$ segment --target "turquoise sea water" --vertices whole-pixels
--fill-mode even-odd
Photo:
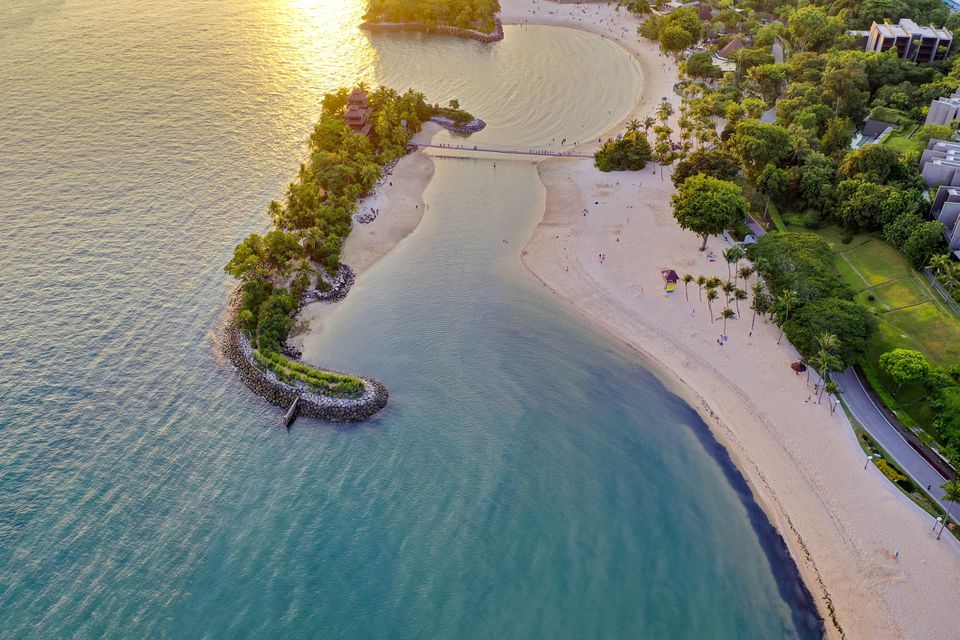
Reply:
[[[812,638],[820,629],[792,565],[728,460],[694,412],[660,385],[636,358],[571,315],[523,270],[518,255],[538,216],[543,197],[531,163],[439,158],[422,227],[361,279],[310,346],[329,365],[375,376],[391,387],[391,404],[375,421],[347,428],[301,420],[290,433],[277,427],[278,411],[249,394],[216,354],[215,333],[230,284],[220,269],[238,238],[266,226],[264,207],[292,175],[324,90],[355,81],[417,87],[438,101],[455,97],[491,124],[479,140],[530,145],[598,133],[626,113],[639,89],[631,61],[607,42],[568,30],[513,29],[499,46],[413,36],[367,37],[353,28],[360,12],[357,3],[295,0],[217,2],[14,1],[0,17],[0,277],[0,632],[0,637],[649,638]]]

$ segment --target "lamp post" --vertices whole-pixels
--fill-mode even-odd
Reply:
[[[937,526],[942,522],[943,518],[942,516],[938,516],[935,521],[932,531],[936,530]]]
[[[873,453],[868,456],[865,462],[864,469],[866,469],[869,464],[870,461],[874,459],[880,458],[882,456],[878,453]]]

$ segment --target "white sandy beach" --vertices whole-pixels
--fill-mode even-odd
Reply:
[[[358,212],[367,212],[371,207],[380,211],[376,219],[366,224],[354,223],[353,229],[342,246],[341,259],[359,276],[374,264],[417,228],[424,214],[423,194],[434,174],[434,162],[430,155],[420,149],[400,158],[390,175],[385,176],[372,194],[359,203]],[[322,330],[324,321],[333,309],[332,305],[325,303],[313,303],[302,309],[296,321],[308,330],[297,331],[288,342],[297,349],[302,349],[309,333]],[[441,128],[433,123],[426,123],[421,131],[410,142],[414,144],[426,144]]]
[[[682,285],[671,295],[665,294],[660,269],[727,278],[725,262],[709,263],[695,236],[678,228],[673,220],[669,202],[673,189],[667,173],[662,180],[653,166],[638,173],[599,173],[589,160],[553,159],[540,162],[540,176],[547,190],[546,212],[523,254],[524,264],[547,286],[620,339],[645,354],[665,380],[695,406],[736,461],[768,514],[784,537],[824,617],[830,637],[865,638],[956,638],[960,632],[960,608],[956,602],[960,573],[960,546],[948,535],[938,542],[931,531],[932,519],[896,490],[872,465],[864,471],[864,455],[842,410],[831,415],[828,403],[806,402],[814,389],[788,367],[797,356],[788,344],[777,345],[778,328],[760,319],[750,337],[750,310],[743,304],[744,319],[730,321],[727,345],[717,344],[723,323],[711,324],[706,304],[699,302],[697,287],[693,284],[688,303]],[[636,55],[644,71],[645,104],[637,115],[646,115],[674,83],[674,72],[652,44],[636,42],[636,20],[605,5],[563,5],[531,0],[504,0],[504,21],[572,26],[608,35],[629,34],[621,43]],[[714,237],[709,246],[718,255],[728,244]]]
[[[742,303],[743,319],[731,321],[726,346],[716,344],[722,324],[713,324],[693,285],[687,303],[682,284],[673,295],[665,295],[659,269],[671,268],[682,274],[727,276],[725,262],[708,263],[695,236],[676,227],[668,206],[673,184],[651,166],[638,173],[599,173],[587,159],[549,159],[538,164],[547,193],[546,212],[522,255],[524,265],[550,289],[605,329],[646,356],[666,382],[698,410],[741,468],[759,501],[783,535],[820,609],[831,638],[958,638],[960,610],[955,601],[960,578],[960,546],[949,536],[938,542],[931,532],[932,520],[895,489],[874,467],[864,470],[864,457],[842,410],[831,416],[828,403],[804,402],[814,390],[788,368],[796,356],[788,345],[776,345],[778,329],[760,319],[751,337],[748,304]],[[503,23],[556,25],[583,29],[615,40],[635,55],[643,71],[643,97],[631,117],[649,115],[664,95],[680,105],[672,90],[677,66],[649,43],[636,41],[636,19],[605,4],[557,4],[543,0],[503,0]],[[423,193],[434,172],[431,157],[419,151],[402,159],[368,206],[381,209],[381,215],[370,225],[356,225],[343,248],[343,260],[361,274],[416,228],[423,214]],[[300,316],[317,332],[330,305],[313,304]],[[709,247],[719,255],[726,244],[714,237]],[[303,334],[290,342],[302,346]]]

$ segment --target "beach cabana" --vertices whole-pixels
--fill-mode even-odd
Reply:
[[[665,269],[660,271],[665,284],[665,292],[671,293],[675,290],[676,286],[680,279],[680,278],[676,271],[671,269]]]

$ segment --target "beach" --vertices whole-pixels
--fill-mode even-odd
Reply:
[[[383,176],[372,194],[360,201],[358,205],[358,214],[369,213],[372,209],[378,212],[374,221],[363,224],[354,222],[353,230],[344,242],[341,252],[341,261],[351,267],[358,277],[362,274],[417,228],[424,214],[423,194],[434,174],[434,162],[428,153],[418,149],[399,159],[389,174]],[[322,302],[315,302],[304,307],[297,316],[298,329],[289,337],[289,344],[301,350],[309,332],[321,330],[325,319],[333,309],[332,305]],[[423,129],[411,139],[411,145],[426,144],[440,130],[440,126],[431,122],[423,124]]]
[[[749,302],[741,303],[742,316],[729,322],[726,341],[721,339],[722,321],[712,321],[695,283],[667,295],[660,270],[727,278],[727,267],[720,254],[730,244],[722,238],[710,238],[709,252],[698,252],[700,239],[676,226],[670,211],[671,175],[652,164],[640,172],[599,173],[589,159],[546,159],[537,164],[547,197],[543,217],[522,253],[523,264],[564,304],[568,304],[645,358],[663,381],[697,410],[733,458],[765,512],[783,536],[803,578],[817,602],[829,637],[864,638],[951,638],[960,626],[960,610],[952,602],[960,576],[960,547],[950,535],[936,541],[931,518],[900,493],[873,465],[864,470],[864,456],[843,410],[831,411],[828,397],[818,404],[813,383],[789,369],[798,354],[785,342],[777,344],[779,329],[759,317],[752,332]],[[649,116],[665,96],[678,106],[680,98],[672,92],[677,66],[651,43],[637,41],[635,17],[605,4],[573,5],[530,0],[503,0],[503,23],[566,26],[599,34],[632,52],[643,72],[643,93],[630,117]],[[380,215],[370,224],[357,224],[343,247],[342,259],[360,275],[415,229],[423,214],[423,193],[433,174],[433,161],[419,150],[403,158],[359,210],[380,209]],[[312,304],[298,318],[311,331],[320,331],[331,305]],[[429,124],[417,139],[426,141],[437,129]],[[307,331],[290,340],[300,349]],[[598,145],[593,139],[579,146],[590,151]],[[716,302],[712,312],[717,317],[723,304]]]
[[[675,225],[669,205],[673,187],[667,169],[662,177],[655,164],[639,172],[599,173],[590,160],[550,159],[538,164],[547,195],[545,213],[521,257],[527,268],[559,297],[646,357],[667,384],[696,408],[743,472],[757,499],[785,539],[807,585],[818,602],[830,637],[856,638],[951,638],[960,626],[960,608],[955,606],[956,585],[960,582],[960,546],[950,535],[936,541],[930,525],[934,520],[901,494],[873,465],[864,470],[864,456],[842,409],[831,414],[829,399],[818,405],[813,384],[789,368],[798,355],[787,343],[777,344],[779,329],[761,318],[752,332],[749,304],[741,304],[742,318],[730,321],[726,341],[721,340],[722,320],[713,322],[694,282],[686,292],[682,281],[673,294],[666,294],[661,269],[725,279],[728,271],[722,257],[710,263],[707,254],[719,255],[730,243],[711,237],[707,252],[699,252],[699,238]],[[674,80],[673,67],[665,64],[653,44],[635,42],[635,18],[603,5],[555,5],[549,2],[504,1],[505,22],[551,24],[585,29],[611,37],[632,34],[620,43],[636,55],[644,71],[645,98],[634,115],[647,115]],[[714,303],[715,317],[723,305]]]

